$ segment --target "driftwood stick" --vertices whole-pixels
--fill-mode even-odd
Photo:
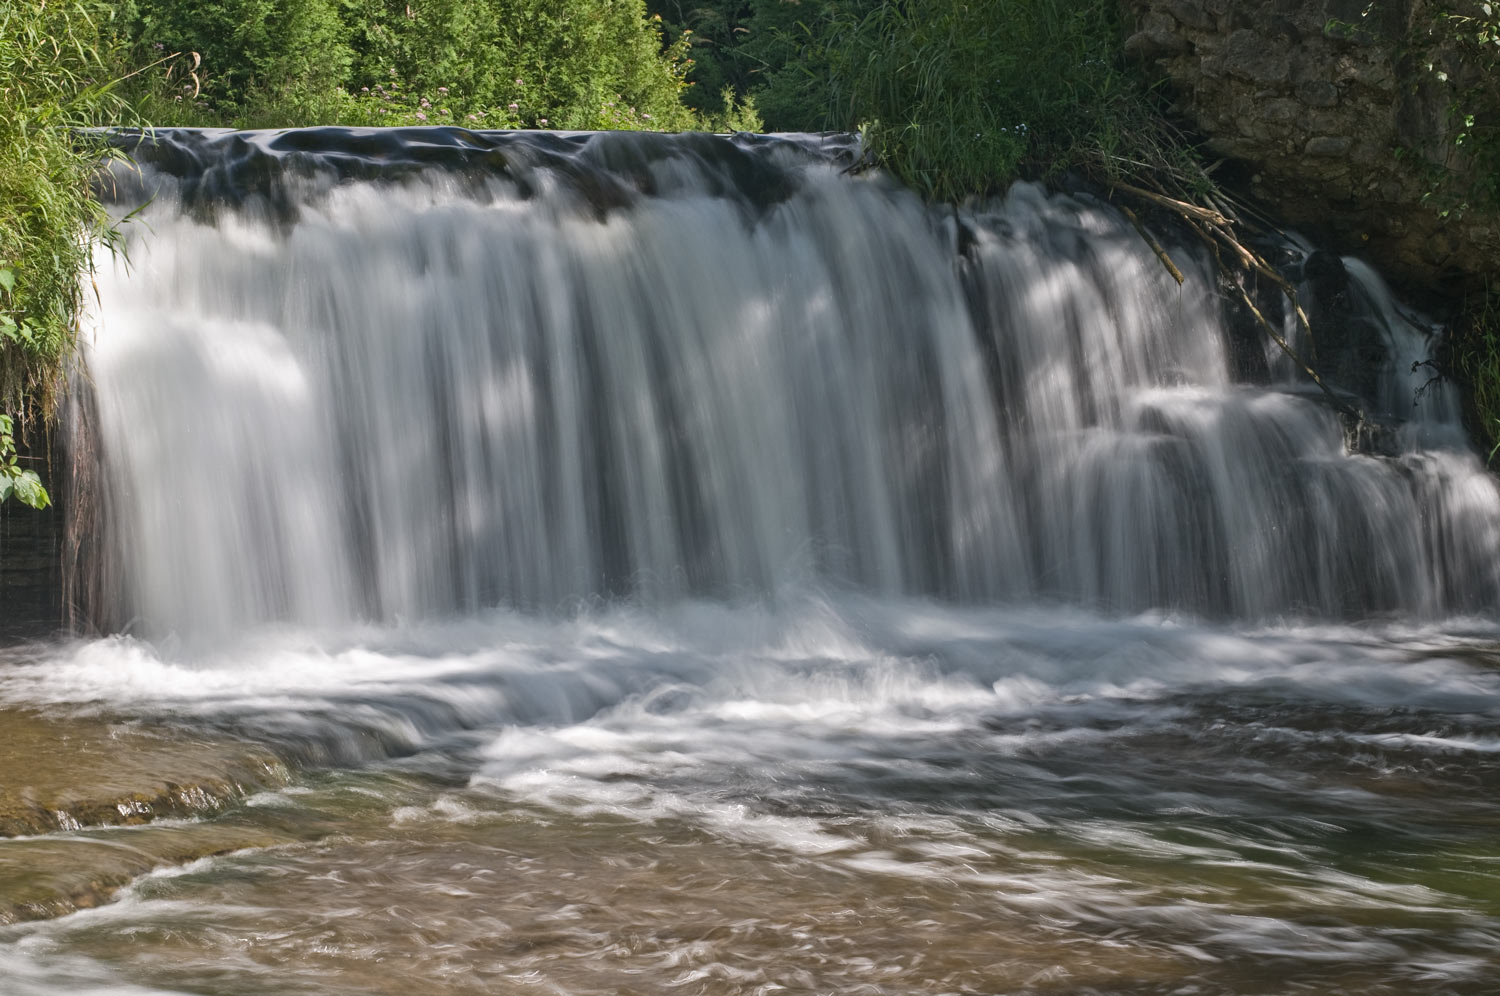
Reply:
[[[1304,371],[1309,378],[1315,383],[1338,411],[1358,421],[1363,421],[1362,413],[1348,404],[1329,387],[1320,376],[1291,346],[1275,329],[1255,305],[1249,294],[1237,280],[1235,286],[1244,305],[1255,318],[1275,344]]]
[[[1121,182],[1114,182],[1113,187],[1124,192],[1151,202],[1181,215],[1186,218],[1222,226],[1230,225],[1230,220],[1218,211],[1206,208]]]
[[[1231,223],[1221,214],[1126,184],[1116,184],[1116,188],[1179,214],[1222,264],[1221,247],[1226,247],[1233,252],[1241,266],[1265,276],[1280,288],[1291,302],[1299,325],[1307,335],[1309,343],[1314,343],[1310,321],[1298,302],[1295,288],[1256,253],[1246,247],[1228,231]],[[1275,328],[1258,308],[1241,282],[1236,280],[1234,286],[1243,304],[1270,338],[1309,378],[1323,393],[1336,410],[1358,421],[1363,421],[1363,414],[1340,398],[1314,369]],[[1122,210],[1157,253],[1158,257],[1178,281],[1182,283],[1181,273],[1155,242],[1145,232],[1133,212],[1121,205]]]
[[[1153,251],[1159,260],[1180,287],[1184,282],[1184,276],[1158,241],[1143,227],[1135,213],[1128,207],[1120,204],[1121,209],[1143,239]]]
[[[1295,287],[1273,268],[1258,254],[1247,248],[1222,226],[1210,224],[1209,228],[1219,239],[1236,253],[1242,264],[1267,278],[1283,292],[1291,303],[1295,315],[1300,326],[1306,335],[1314,360],[1317,354],[1316,341],[1309,318],[1301,307]]]
[[[1286,296],[1316,360],[1316,342],[1309,318],[1301,306],[1295,288],[1257,253],[1242,244],[1230,231],[1233,223],[1221,213],[1117,181],[1114,188],[1178,214],[1199,236],[1220,259],[1220,246],[1231,250],[1242,267],[1260,274],[1276,285]],[[1309,377],[1323,392],[1338,410],[1356,419],[1362,419],[1362,415],[1337,396],[1314,370],[1273,327],[1255,305],[1244,287],[1236,280],[1235,285],[1244,304],[1270,337]],[[1120,204],[1127,217],[1148,242],[1178,283],[1183,283],[1181,274],[1157,243],[1146,234],[1133,212]]]

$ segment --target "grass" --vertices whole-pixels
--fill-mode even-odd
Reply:
[[[1213,188],[1195,150],[1167,121],[1143,77],[1124,63],[1119,5],[1101,0],[994,0],[981,4],[960,0],[883,0],[867,11],[837,15],[826,43],[834,66],[834,124],[859,127],[881,164],[931,199],[946,201],[1002,190],[1017,178],[1051,180],[1073,171],[1105,184],[1121,181],[1192,200]]]
[[[0,7],[0,410],[14,413],[20,426],[52,414],[66,366],[74,352],[78,317],[85,300],[80,276],[89,272],[92,242],[113,236],[107,217],[90,193],[89,184],[102,152],[75,130],[109,120],[119,109],[111,94],[110,50],[106,46],[108,7],[102,3],[11,0]]]

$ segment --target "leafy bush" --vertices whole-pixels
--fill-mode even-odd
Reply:
[[[0,414],[0,504],[13,496],[23,503],[39,509],[50,505],[50,497],[42,484],[39,475],[33,470],[20,467],[13,435],[13,419],[9,416]]]
[[[689,105],[710,116],[732,114],[737,102],[750,101],[771,131],[818,131],[835,127],[830,59],[831,28],[842,18],[867,14],[877,3],[871,0],[647,0],[651,11],[664,19],[670,35],[688,38],[691,88],[685,98]]]
[[[338,0],[134,0],[125,7],[135,63],[144,65],[170,53],[199,53],[202,67],[189,93],[221,117],[232,118],[268,101],[292,99],[304,102],[330,98],[344,81],[352,60]],[[180,64],[174,63],[167,70],[168,87],[161,88],[162,77],[156,77],[160,95],[175,99],[184,96]]]
[[[1452,141],[1447,167],[1431,194],[1441,216],[1455,211],[1461,215],[1471,207],[1500,208],[1500,4],[1484,0],[1436,0],[1417,21],[1410,47],[1418,68],[1450,95],[1449,111]]]
[[[873,150],[889,168],[930,197],[950,200],[1003,188],[1018,177],[1047,178],[1072,169],[1106,182],[1125,180],[1186,194],[1204,193],[1208,182],[1195,154],[1168,124],[1141,78],[1124,64],[1118,5],[1104,0],[989,0],[983,4],[962,0],[882,0],[864,16],[836,15],[828,38],[839,125],[862,125]]]
[[[680,130],[713,125],[684,105],[687,39],[665,43],[659,19],[649,19],[640,0],[215,0],[134,0],[128,12],[137,63],[178,52],[201,55],[201,68],[190,70],[182,59],[168,64],[134,89],[144,117],[158,124],[276,127],[321,124],[463,124],[468,126]]]
[[[102,150],[75,129],[101,123],[115,116],[119,106],[110,96],[113,51],[107,43],[112,11],[108,4],[79,0],[11,0],[0,6],[0,410],[48,416],[76,341],[77,320],[84,302],[80,276],[89,270],[92,241],[112,234],[106,215],[90,194],[89,185]],[[45,493],[15,466],[10,419],[5,419],[0,445],[0,492],[45,502]]]
[[[400,94],[431,105],[415,109],[433,123],[479,114],[491,124],[573,129],[635,127],[678,129],[693,126],[692,116],[678,98],[683,85],[679,47],[662,51],[660,37],[638,0],[431,0],[413,5],[385,0],[362,0],[354,30],[358,56],[351,84],[361,89],[396,86]]]
[[[1191,197],[1209,187],[1196,154],[1167,121],[1142,76],[1124,62],[1119,5],[1109,0],[786,0],[650,0],[673,27],[693,29],[693,81],[731,86],[750,98],[771,130],[861,130],[879,161],[927,196],[949,200],[1001,189],[1019,177],[1050,178],[1065,170],[1081,171],[1107,183],[1121,179]],[[704,92],[691,96],[698,106],[713,106]]]

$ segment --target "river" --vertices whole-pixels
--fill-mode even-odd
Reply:
[[[1344,327],[1357,329],[1378,374],[1345,394],[1379,427],[1377,447],[1348,429],[1269,342],[1246,362],[1206,262],[1169,241],[1187,281],[1179,288],[1133,229],[1101,202],[1023,187],[990,204],[936,212],[810,139],[475,135],[448,129],[405,132],[171,133],[142,176],[122,178],[121,213],[156,195],[133,229],[130,261],[105,261],[74,427],[102,493],[83,616],[106,634],[15,643],[0,652],[0,990],[18,994],[914,993],[1481,996],[1500,986],[1500,492],[1461,437],[1454,400],[1425,374],[1426,329],[1355,260],[1343,262]]]

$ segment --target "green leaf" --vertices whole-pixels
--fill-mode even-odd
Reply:
[[[38,475],[33,470],[23,470],[19,476],[13,480],[12,486],[15,497],[23,503],[35,509],[42,509],[50,505],[50,496],[42,484]]]
[[[13,271],[7,268],[0,268],[0,289],[2,289],[8,294],[13,293],[15,282],[15,275]]]

